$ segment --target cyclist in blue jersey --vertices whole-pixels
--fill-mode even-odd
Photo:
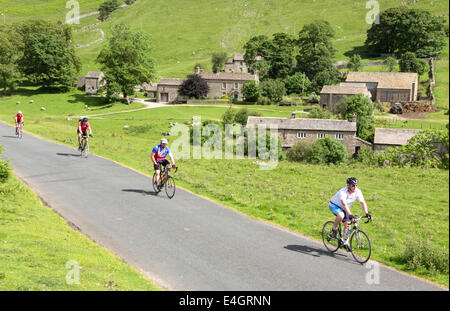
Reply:
[[[170,159],[172,164],[172,167],[175,168],[175,163],[174,159],[170,150],[167,146],[168,142],[167,139],[163,138],[164,139],[161,139],[160,145],[157,145],[153,148],[151,158],[154,164],[154,169],[156,173],[156,179],[158,187],[160,184],[160,177],[161,165],[162,165],[168,169],[170,169],[171,167],[169,162],[166,158],[167,155]]]

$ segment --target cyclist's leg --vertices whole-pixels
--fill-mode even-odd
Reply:
[[[334,223],[333,229],[337,229],[339,225],[339,224],[345,217],[345,211],[344,211],[339,207],[331,203],[330,202],[329,207],[330,211],[336,216]]]
[[[156,175],[156,183],[158,187],[160,184],[160,170],[161,172],[160,164],[154,164],[154,168]]]
[[[79,148],[81,148],[81,134],[77,128],[77,134],[78,138]]]

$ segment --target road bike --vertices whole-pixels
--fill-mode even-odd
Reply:
[[[19,123],[17,127],[16,135],[18,139],[22,139],[23,135],[22,131],[23,123]]]
[[[369,218],[366,216],[362,216],[354,215],[354,222],[352,227],[347,234],[347,238],[348,244],[346,244],[342,236],[342,232],[341,223],[340,223],[335,237],[333,234],[332,229],[334,225],[334,221],[329,221],[324,224],[322,231],[322,239],[325,246],[327,250],[334,253],[341,247],[351,252],[353,257],[357,262],[362,264],[366,263],[369,259],[371,255],[371,242],[368,235],[364,231],[360,230],[358,226],[360,221],[364,218]],[[370,221],[369,219],[363,223],[367,223]]]
[[[87,138],[87,135],[83,134],[82,136],[81,145],[80,149],[79,149],[81,156],[82,157],[87,158],[89,153],[89,146]],[[92,137],[94,136],[90,135],[88,136]]]
[[[170,174],[171,169],[169,166],[166,170],[166,167],[160,165],[160,183],[159,187],[157,184],[156,177],[156,172],[154,173],[153,178],[153,188],[156,194],[158,194],[162,189],[164,187],[166,194],[169,198],[170,200],[175,194],[175,192],[176,188],[174,179]],[[175,172],[177,172],[178,168],[179,167],[175,167]]]

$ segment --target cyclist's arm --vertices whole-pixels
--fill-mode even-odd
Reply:
[[[365,214],[367,215],[368,213],[368,209],[367,205],[365,201],[361,201],[360,203]]]
[[[156,165],[157,163],[155,159],[155,153],[152,152],[151,158],[154,164]]]
[[[172,166],[175,166],[175,162],[173,157],[171,153],[169,153],[169,157],[172,163]]]
[[[345,211],[348,216],[352,215],[351,211],[350,210],[347,205],[346,201],[345,200],[341,200],[341,202],[343,206],[344,211]]]
[[[88,128],[89,128],[90,135],[92,135],[92,130],[90,124]]]

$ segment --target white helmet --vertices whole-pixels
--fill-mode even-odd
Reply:
[[[168,140],[164,138],[161,139],[161,144],[164,144],[162,143],[167,144],[168,144]]]
[[[18,114],[22,114],[22,110],[21,112],[19,109]]]

